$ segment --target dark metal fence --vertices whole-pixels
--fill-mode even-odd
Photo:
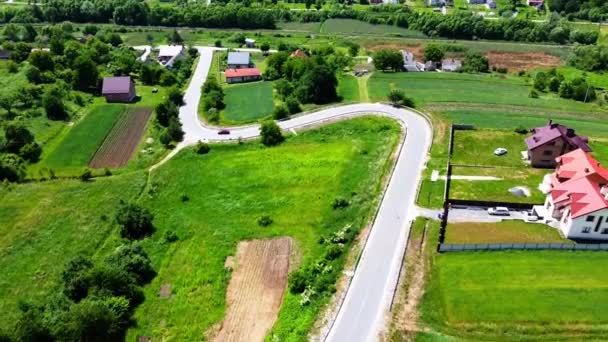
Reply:
[[[532,209],[534,205],[539,205],[539,203],[519,203],[511,202],[489,201],[468,200],[454,199],[449,199],[447,200],[451,205],[452,208],[461,207],[482,207],[486,208],[495,207],[506,207],[510,209],[519,210],[528,210]]]
[[[442,253],[447,252],[460,252],[483,251],[493,251],[516,250],[550,250],[573,251],[608,251],[608,244],[571,244],[549,243],[510,243],[488,244],[442,244],[444,243],[438,245],[438,251]]]

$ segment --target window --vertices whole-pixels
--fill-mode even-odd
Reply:
[[[582,232],[583,233],[589,233],[591,230],[591,228],[589,227],[583,227]]]
[[[595,219],[596,218],[592,215],[588,215],[586,219],[586,222],[593,222]]]
[[[542,162],[540,163],[550,163],[553,161],[549,159],[545,159],[540,161]]]
[[[608,228],[604,228],[603,230],[602,228],[601,234],[608,234]]]
[[[543,155],[545,156],[549,156],[553,155],[553,151],[549,150],[545,150],[544,152],[543,150]]]

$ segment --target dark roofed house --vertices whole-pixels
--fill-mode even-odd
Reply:
[[[121,77],[106,77],[103,79],[102,94],[106,98],[107,102],[131,102],[136,98],[135,84],[131,77],[127,76],[123,76]]]
[[[569,152],[579,148],[586,153],[592,151],[588,144],[588,138],[585,136],[580,136],[576,135],[574,130],[562,125],[550,121],[546,126],[538,127],[531,130],[533,135],[525,139],[528,151],[528,159],[533,167],[548,168],[553,168],[556,164],[556,158]]]

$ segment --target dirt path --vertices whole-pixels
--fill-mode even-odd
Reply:
[[[269,240],[262,240],[244,241],[239,244],[232,277],[227,292],[227,300],[228,306],[227,313],[219,332],[213,340],[219,342],[232,341],[245,341],[249,342],[262,341],[276,320],[287,284],[290,257],[293,241],[288,236]]]

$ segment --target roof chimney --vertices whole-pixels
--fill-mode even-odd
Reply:
[[[574,129],[568,128],[567,131],[566,135],[568,136],[566,137],[574,137],[575,135]]]

